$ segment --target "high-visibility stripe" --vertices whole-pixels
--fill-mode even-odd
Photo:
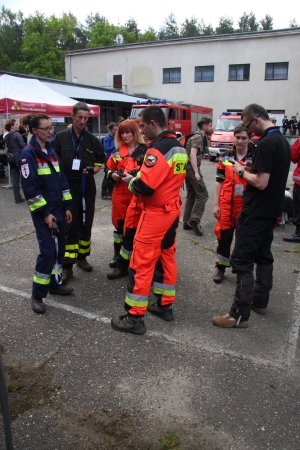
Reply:
[[[42,207],[46,205],[47,203],[43,196],[37,196],[36,198],[40,197],[39,198],[38,200],[32,203],[31,202],[33,199],[28,200],[27,203],[31,212],[33,212]]]
[[[79,246],[86,246],[91,245],[91,240],[87,241],[79,240]]]
[[[113,232],[113,242],[116,243],[122,243],[123,241],[123,236],[118,234],[117,232]]]
[[[53,275],[55,275],[56,274],[56,270],[54,266],[51,273]],[[61,266],[59,266],[59,274],[62,274],[62,270],[63,270]]]
[[[217,264],[223,265],[224,266],[229,267],[231,266],[230,261],[230,259],[223,256],[219,254],[217,254],[218,260],[217,259]]]
[[[136,306],[139,307],[147,307],[148,305],[148,296],[141,296],[127,292],[126,295],[125,299],[125,303],[132,307]]]
[[[68,244],[65,246],[66,250],[77,250],[79,246],[77,245],[79,244]]]
[[[78,253],[70,253],[66,251],[64,255],[65,258],[73,259],[77,259],[77,257]]]
[[[121,257],[126,260],[129,261],[131,257],[132,252],[127,250],[123,247],[121,247],[120,254]]]
[[[70,190],[64,190],[63,192],[62,190],[63,197],[63,201],[72,200],[72,196],[70,192]]]
[[[86,249],[80,248],[79,247],[78,253],[83,254],[89,253],[90,251],[90,247]]]
[[[33,279],[33,281],[37,284],[48,285],[50,283],[50,279],[51,275],[49,274],[45,274],[37,272],[35,272]]]
[[[94,166],[101,167],[104,165],[101,163],[94,163]]]
[[[175,296],[176,291],[175,289],[175,285],[170,285],[162,283],[154,282],[153,285],[153,293],[168,296]]]
[[[55,164],[54,167],[55,171],[59,173],[60,172],[60,168],[58,164],[57,167]]]
[[[38,167],[37,172],[37,174],[40,175],[51,175],[51,169],[49,168],[39,169]]]

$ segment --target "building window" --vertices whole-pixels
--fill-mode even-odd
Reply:
[[[179,67],[175,68],[164,68],[163,71],[163,83],[180,83],[181,81],[181,68]]]
[[[113,78],[113,88],[116,89],[120,89],[118,90],[122,89],[122,75],[114,75]]]
[[[284,63],[266,63],[265,74],[265,80],[287,80],[288,78],[288,63],[286,62]]]
[[[241,64],[237,65],[229,65],[229,81],[249,81],[250,69],[250,64]]]
[[[195,69],[195,82],[213,82],[214,80],[214,66],[196,66]]]

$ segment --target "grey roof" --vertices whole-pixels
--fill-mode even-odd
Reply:
[[[137,102],[137,100],[145,100],[145,98],[142,98],[128,95],[121,93],[104,90],[93,88],[63,83],[55,82],[48,82],[43,80],[43,83],[55,91],[68,97],[89,100],[93,100],[106,101],[131,103],[132,104]]]

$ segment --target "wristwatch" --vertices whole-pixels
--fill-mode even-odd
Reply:
[[[244,176],[245,169],[244,168],[242,169],[237,172],[239,176],[239,177],[243,178]]]

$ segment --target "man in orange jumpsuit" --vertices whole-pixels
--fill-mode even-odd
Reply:
[[[175,132],[167,130],[166,119],[162,110],[155,106],[145,107],[140,116],[140,124],[141,132],[153,143],[147,153],[138,177],[132,177],[128,174],[129,189],[138,196],[143,205],[143,209],[137,229],[134,241],[134,246],[129,268],[129,278],[125,300],[125,307],[127,314],[111,320],[111,324],[114,330],[142,335],[147,331],[143,319],[147,309],[152,313],[168,321],[173,320],[172,305],[175,299],[175,287],[177,279],[177,272],[175,256],[175,238],[179,220],[181,203],[180,190],[186,175],[187,156],[186,151],[178,142]],[[160,258],[160,278],[154,282],[154,290],[157,295],[157,301],[148,307],[148,297],[150,293],[156,264]]]

